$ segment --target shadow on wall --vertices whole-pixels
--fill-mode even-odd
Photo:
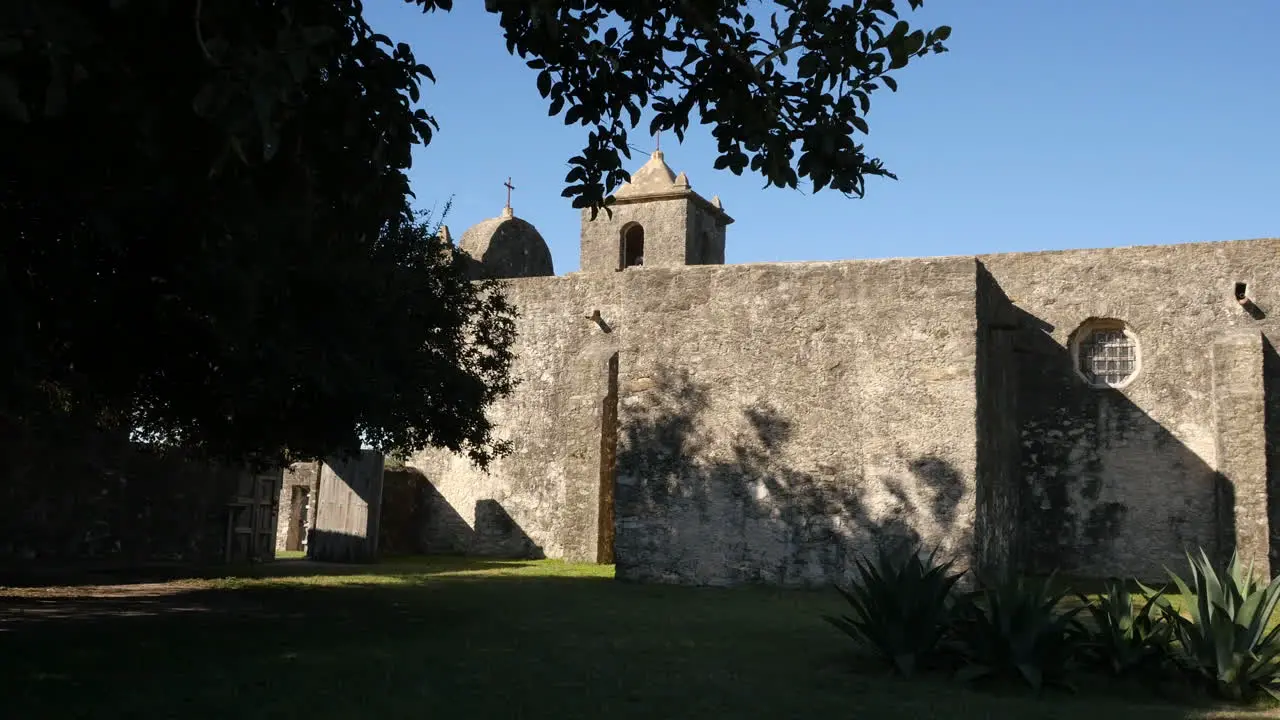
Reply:
[[[423,504],[425,493],[423,487],[426,482],[425,476],[415,469],[401,466],[384,468],[383,477],[382,514],[379,526],[379,547],[382,554],[391,556],[417,554],[421,552],[420,541],[420,530],[425,511]]]
[[[510,559],[545,559],[545,553],[496,499],[476,500],[474,528],[434,486],[426,475],[416,468],[406,467],[395,471],[405,479],[396,479],[396,483],[409,483],[413,488],[417,510],[409,521],[390,531],[402,542],[412,545],[414,552],[430,554],[449,554]],[[396,497],[403,497],[400,491]]]
[[[1070,349],[1053,340],[1051,325],[1024,310],[1011,306],[1016,322],[1015,344],[1023,524],[1027,546],[1021,565],[1033,573],[1054,571],[1096,577],[1137,575],[1147,580],[1165,579],[1165,568],[1185,565],[1184,549],[1201,546],[1211,553],[1229,552],[1235,540],[1233,487],[1189,447],[1117,389],[1090,387],[1076,371]]]
[[[976,446],[974,544],[976,563],[991,575],[1000,576],[1020,569],[1020,559],[1026,555],[1025,532],[1022,521],[1022,482],[1019,463],[1017,360],[1014,350],[1014,338],[1018,325],[1011,303],[982,263],[977,265],[974,385]]]
[[[733,439],[727,451],[711,448],[700,430],[709,406],[708,387],[693,380],[687,372],[665,368],[653,374],[653,386],[623,402],[624,421],[618,458],[617,517],[617,577],[627,580],[705,584],[767,583],[794,586],[818,586],[850,579],[857,554],[873,552],[878,547],[893,551],[954,538],[966,485],[960,471],[942,459],[925,455],[909,461],[910,477],[867,477],[861,468],[817,466],[812,472],[788,466],[787,449],[793,438],[793,424],[775,408],[761,402],[741,410],[748,430]],[[943,551],[968,552],[966,547],[950,547]]]
[[[306,559],[322,562],[347,563],[368,563],[375,562],[377,558],[367,551],[368,539],[365,534],[357,532],[346,532],[337,530],[314,528],[310,534]]]
[[[1266,436],[1268,483],[1268,514],[1270,531],[1269,552],[1273,574],[1280,570],[1280,353],[1270,338],[1264,337],[1263,345],[1264,351],[1263,363],[1266,400]]]

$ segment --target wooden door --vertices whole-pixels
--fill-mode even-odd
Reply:
[[[313,531],[307,549],[308,559],[335,562],[373,562],[378,558],[378,540],[383,484],[384,458],[379,452],[367,450],[349,458],[329,458],[322,465],[315,505]]]
[[[266,562],[274,559],[279,506],[279,497],[283,476],[282,469],[260,473],[242,472],[238,474],[236,492],[228,506],[228,515],[225,548],[225,561],[229,563],[242,562]]]

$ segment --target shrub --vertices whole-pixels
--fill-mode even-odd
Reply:
[[[1204,552],[1200,550],[1198,558],[1188,554],[1190,583],[1170,572],[1185,602],[1187,617],[1166,601],[1161,604],[1162,611],[1172,624],[1176,645],[1173,656],[1185,667],[1205,679],[1214,693],[1229,700],[1250,700],[1259,689],[1280,700],[1280,627],[1267,630],[1280,598],[1280,577],[1265,585],[1255,580],[1252,565],[1245,571],[1234,553],[1220,577]]]
[[[934,552],[923,556],[917,547],[913,552],[897,557],[881,550],[875,563],[862,556],[855,562],[859,579],[847,590],[837,588],[854,610],[854,614],[840,617],[823,616],[825,619],[870,649],[902,675],[911,676],[917,668],[934,663],[940,656],[940,645],[950,625],[953,587],[963,574],[950,572],[954,561],[936,563]]]
[[[1123,582],[1113,579],[1106,582],[1104,594],[1092,601],[1082,595],[1078,595],[1094,622],[1085,646],[1086,656],[1099,669],[1117,677],[1154,669],[1164,661],[1168,654],[1172,625],[1159,609],[1164,590],[1153,592],[1144,588],[1141,607],[1135,610],[1135,598]]]
[[[1053,590],[1051,576],[1043,579],[1012,577],[995,582],[984,582],[977,592],[961,606],[956,625],[956,641],[966,664],[957,674],[960,679],[969,680],[997,676],[1020,678],[1038,692],[1047,685],[1056,685],[1072,689],[1068,677],[1077,655],[1087,638],[1087,633],[1075,617],[1084,608],[1080,607],[1064,611],[1058,608],[1069,592]]]

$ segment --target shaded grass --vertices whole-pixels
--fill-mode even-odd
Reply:
[[[547,561],[525,562],[430,558],[397,560],[374,566],[326,566],[294,560],[245,570],[232,577],[195,579],[161,586],[139,586],[142,597],[92,587],[0,591],[0,689],[5,717],[362,718],[366,717],[517,718],[770,718],[810,716],[877,718],[1190,718],[1243,716],[1158,703],[1151,695],[1128,701],[1129,688],[1109,688],[1095,696],[1035,698],[1019,690],[983,694],[939,678],[905,682],[857,665],[848,641],[822,622],[819,615],[845,610],[836,593],[753,588],[721,589],[624,584],[612,581],[612,567]]]

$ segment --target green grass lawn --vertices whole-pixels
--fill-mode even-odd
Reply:
[[[612,581],[612,568],[551,562],[491,562],[435,558],[388,562],[374,567],[325,567],[294,559],[232,577],[113,588],[0,590],[0,717],[13,718],[417,718],[977,718],[1163,718],[1244,717],[1247,713],[1165,704],[1154,693],[1113,688],[1035,698],[1022,691],[978,692],[941,678],[904,682],[858,665],[849,642],[820,620],[821,613],[844,610],[835,593],[754,588],[722,589],[632,585]]]

